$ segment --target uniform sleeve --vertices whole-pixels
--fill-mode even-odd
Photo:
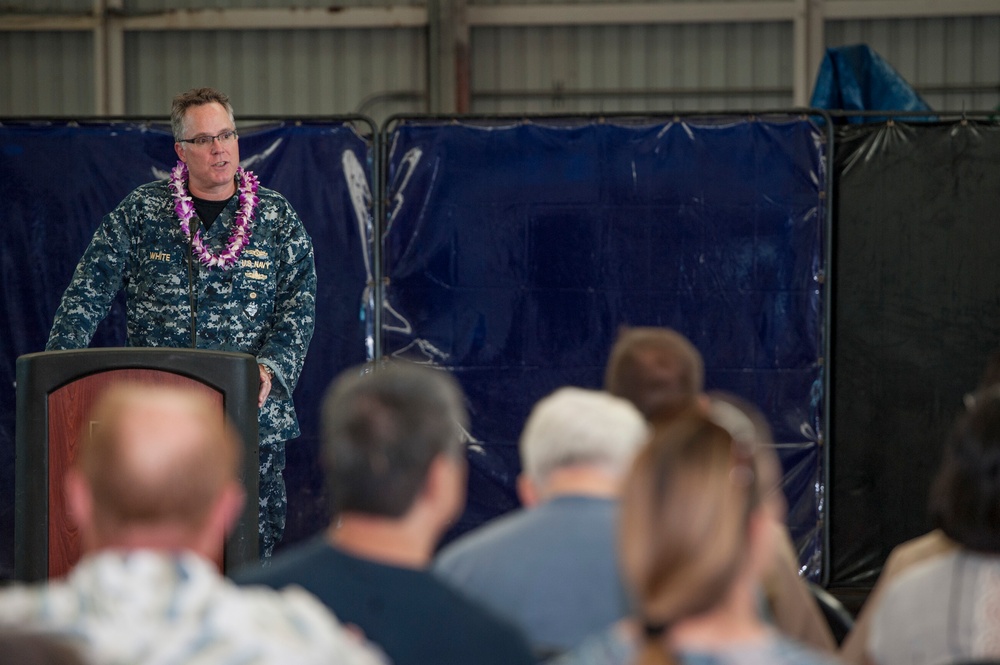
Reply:
[[[274,370],[276,381],[274,387],[279,396],[290,397],[297,383],[314,330],[315,318],[316,276],[312,243],[300,219],[288,202],[283,200],[277,237],[286,239],[277,252],[277,278],[274,310],[271,319],[268,333],[258,354],[258,361]]]
[[[130,240],[126,222],[129,203],[132,194],[113,211],[104,217],[78,264],[58,307],[45,350],[79,349],[87,347],[98,325],[107,314],[115,296],[122,286]]]

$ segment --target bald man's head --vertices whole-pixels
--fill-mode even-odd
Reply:
[[[240,460],[240,446],[217,406],[204,395],[184,389],[133,385],[112,388],[99,401],[81,438],[73,471],[89,486],[92,503],[92,524],[102,538],[134,527],[151,528],[166,524],[179,529],[197,530],[205,523],[216,500],[237,482]]]

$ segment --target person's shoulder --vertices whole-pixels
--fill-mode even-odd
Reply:
[[[307,656],[327,658],[340,662],[375,665],[382,662],[381,657],[342,626],[328,608],[311,594],[297,586],[275,589],[262,586],[238,587],[230,583],[229,603],[221,603],[215,610],[226,618],[215,625],[238,626],[241,639],[252,640],[269,648],[280,647],[291,662]]]
[[[162,197],[168,199],[171,195],[168,180],[162,179],[144,183],[134,188],[126,197],[123,201],[138,200],[143,200]]]
[[[38,619],[43,607],[50,605],[54,601],[58,604],[57,598],[62,596],[63,585],[56,583],[44,586],[17,584],[0,589],[0,623],[14,625],[32,621]]]
[[[939,530],[935,530],[894,547],[887,560],[882,574],[887,580],[914,566],[936,557],[956,550],[959,546]]]
[[[510,644],[516,653],[522,645],[524,651],[530,653],[523,635],[513,624],[472,600],[446,582],[436,578],[433,574],[426,573],[426,582],[429,591],[424,596],[429,604],[428,610],[449,618],[445,623],[460,633],[470,636],[477,636],[490,644],[489,649],[496,649],[499,645]]]
[[[329,610],[309,592],[296,585],[290,585],[275,589],[265,585],[238,586],[233,583],[231,587],[233,603],[243,610],[253,623],[246,626],[257,625],[265,628],[274,625],[273,616],[283,616],[290,625],[317,625],[323,627],[328,624]],[[304,618],[306,623],[301,623]]]
[[[427,573],[428,584],[436,588],[436,593],[427,594],[428,613],[441,619],[441,625],[445,625],[455,635],[461,635],[464,642],[473,646],[480,654],[475,661],[481,663],[508,663],[512,665],[535,662],[527,639],[515,625],[472,600],[446,583]]]
[[[242,586],[263,585],[278,588],[291,584],[301,583],[303,576],[308,574],[321,560],[325,566],[329,564],[329,559],[335,556],[335,550],[327,545],[323,537],[317,537],[291,546],[275,555],[265,564],[252,564],[238,570],[231,575],[234,582]]]
[[[285,195],[276,190],[263,186],[259,186],[256,196],[260,199],[260,205],[273,208],[295,214],[294,208],[288,200]]]
[[[915,633],[917,625],[914,620],[921,616],[926,619],[925,627],[939,622],[931,617],[940,614],[944,607],[938,602],[940,598],[948,596],[951,583],[950,569],[954,560],[954,554],[945,554],[914,564],[886,581],[884,591],[873,608],[867,642],[865,648],[875,661],[884,663],[889,655],[908,648],[914,640],[924,637]]]
[[[155,180],[140,185],[131,190],[116,206],[115,211],[127,211],[148,206],[152,203],[156,205],[171,202],[171,195],[167,180]]]
[[[579,645],[551,660],[546,661],[547,665],[626,665],[635,661],[638,644],[634,636],[627,631],[626,622],[619,622],[603,631],[587,637]]]
[[[773,655],[768,657],[769,661],[777,665],[842,665],[835,657],[829,654],[825,654],[799,642],[783,637],[779,637],[774,641],[770,650]]]
[[[959,553],[958,550],[937,555],[931,558],[915,562],[901,570],[888,579],[884,598],[879,604],[880,609],[887,609],[896,606],[912,607],[912,603],[916,601],[916,597],[929,593],[937,593],[951,577],[950,571]]]
[[[277,588],[261,585],[240,586],[227,579],[223,584],[223,590],[217,596],[216,612],[224,612],[240,618],[241,623],[247,630],[295,634],[323,633],[329,629],[338,628],[327,608],[311,594],[295,585]]]
[[[262,200],[272,200],[282,202],[286,204],[288,203],[287,198],[282,194],[276,190],[261,185],[258,187],[257,196]]]
[[[258,203],[255,215],[258,224],[262,224],[282,239],[281,244],[291,244],[311,248],[311,241],[305,225],[295,209],[285,196],[278,191],[261,186],[257,192]]]
[[[480,559],[501,560],[506,558],[506,548],[512,543],[520,542],[525,528],[533,521],[532,510],[519,509],[498,517],[460,536],[443,548],[436,557],[433,568],[437,571],[446,571],[460,562]]]
[[[682,665],[760,665],[765,663],[769,665],[844,665],[831,654],[825,654],[797,641],[773,632],[769,637],[761,641],[731,643],[713,649],[685,651],[681,650],[679,659]]]

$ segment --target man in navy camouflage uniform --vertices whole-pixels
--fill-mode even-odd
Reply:
[[[225,265],[204,265],[196,254],[190,262],[191,240],[183,230],[168,179],[139,186],[104,218],[77,267],[57,311],[46,350],[86,348],[118,291],[124,289],[127,299],[127,344],[138,347],[187,347],[244,352],[257,356],[260,377],[259,408],[261,557],[269,557],[285,526],[286,494],[281,473],[285,464],[284,442],[300,434],[292,397],[314,329],[316,281],[312,243],[297,215],[284,196],[260,186],[255,196],[260,200],[247,218],[250,242],[233,253],[233,229],[238,226],[241,193],[250,195],[245,174],[238,173],[239,151],[232,108],[225,94],[203,87],[177,96],[172,103],[171,120],[177,154],[187,171],[183,194],[191,196],[196,216],[190,220],[190,232],[200,226],[206,256],[231,257]]]

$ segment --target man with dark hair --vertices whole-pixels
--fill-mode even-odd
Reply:
[[[261,556],[268,557],[284,531],[286,494],[281,472],[285,465],[285,441],[300,435],[292,397],[313,332],[316,284],[312,243],[296,213],[281,194],[259,186],[256,176],[240,167],[239,142],[229,97],[212,88],[197,88],[174,97],[171,114],[174,148],[179,160],[168,179],[139,186],[104,218],[79,263],[57,311],[46,350],[86,348],[119,290],[126,291],[128,345],[140,347],[184,347],[246,352],[257,357],[259,372],[260,516]]]
[[[382,659],[339,624],[319,602],[300,590],[242,589],[221,576],[215,562],[221,559],[223,543],[242,510],[244,493],[238,477],[242,448],[209,396],[174,388],[123,385],[106,393],[87,422],[73,466],[65,476],[68,511],[80,532],[84,555],[66,579],[0,591],[0,625],[62,636],[95,663],[214,665],[220,663],[377,665]]]
[[[358,626],[370,640],[380,645],[396,665],[516,665],[534,662],[522,635],[436,578],[426,570],[438,539],[463,507],[466,478],[463,431],[467,418],[458,386],[447,372],[404,363],[348,369],[336,380],[323,401],[324,458],[335,521],[321,537],[276,556],[269,567],[237,576],[240,583],[262,583],[276,588],[298,584],[319,597],[344,622]]]

